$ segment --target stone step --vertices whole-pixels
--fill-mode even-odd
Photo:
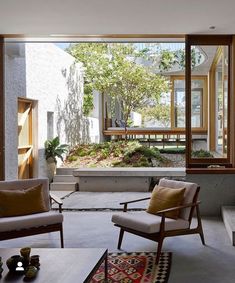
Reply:
[[[77,183],[75,182],[54,182],[50,184],[50,187],[51,191],[76,191],[77,189]]]
[[[73,175],[73,171],[79,168],[67,168],[59,167],[57,168],[56,169],[56,175]]]
[[[72,175],[55,175],[53,179],[53,182],[70,182],[68,183],[73,182],[77,182],[78,180],[78,178],[77,178]]]
[[[231,240],[233,246],[235,246],[235,206],[222,206],[222,215],[223,221],[225,225],[227,231]]]

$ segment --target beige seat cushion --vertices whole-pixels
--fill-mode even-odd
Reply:
[[[184,196],[185,188],[181,188],[175,189],[164,187],[159,186],[155,186],[155,187],[152,193],[148,208],[147,207],[147,212],[152,214],[156,214],[160,211],[162,210],[171,208],[176,207],[181,205],[184,198]],[[178,219],[180,211],[178,210],[173,210],[175,211],[167,212],[165,215],[166,217],[174,219]]]
[[[62,223],[63,221],[63,215],[60,213],[52,211],[48,211],[50,212],[46,212],[29,215],[10,217],[4,217],[0,218],[0,232],[8,231],[19,230],[25,229],[33,227],[46,226],[50,224]]]
[[[140,211],[142,212],[123,212],[115,214],[112,217],[112,222],[121,226],[127,227],[135,230],[140,231],[147,233],[154,233],[159,232],[160,228],[161,217],[156,215],[150,214],[144,211]],[[170,231],[168,230],[183,229],[189,228],[189,222],[183,219],[178,218],[177,220],[166,218],[165,221],[165,230]]]
[[[42,183],[38,185],[30,188],[17,190],[0,190],[0,217],[6,217],[26,215],[37,213],[45,212],[48,211],[45,204],[43,196],[43,190]]]

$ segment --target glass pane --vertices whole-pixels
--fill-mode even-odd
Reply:
[[[202,128],[203,126],[203,96],[204,86],[205,80],[201,79],[192,79],[192,105],[191,112],[192,110],[191,122],[191,126],[194,128]],[[174,107],[175,127],[185,127],[185,81],[186,80],[183,79],[179,80],[174,80]]]
[[[185,127],[185,80],[181,79],[183,80],[174,80],[174,111],[175,127],[176,127],[180,128]]]
[[[228,93],[227,89],[228,65],[228,46],[191,46],[191,116],[192,138],[192,158],[222,158],[227,157],[227,119]],[[194,79],[197,76],[208,78],[210,83],[207,89],[204,79]],[[201,56],[206,59],[201,64]],[[208,104],[206,102],[208,96]],[[198,127],[198,130],[193,130]]]
[[[220,154],[222,154],[223,140],[223,79],[222,68],[223,70],[222,63],[222,58],[220,58],[216,66],[215,73],[215,85],[216,105],[216,118],[217,118],[215,122],[216,126],[216,141],[217,139],[216,147],[216,151]]]

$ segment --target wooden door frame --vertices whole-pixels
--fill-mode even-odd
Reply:
[[[34,174],[34,163],[33,156],[34,152],[33,145],[33,112],[34,100],[23,97],[18,97],[18,113],[19,111],[19,103],[24,103],[24,105],[28,104],[28,110],[27,114],[29,125],[29,133],[28,131],[29,144],[25,145],[24,146],[19,148],[19,143],[18,146],[18,155],[20,151],[22,152],[27,151],[26,155],[27,154],[29,154],[26,162],[29,166],[29,174],[28,178],[33,178]],[[19,163],[18,166],[18,178],[21,179],[23,175],[24,171],[20,171],[25,169],[25,164],[22,164],[23,167],[21,168],[19,168]],[[19,123],[18,125],[18,139],[19,137],[20,132],[19,127]]]
[[[4,180],[5,178],[5,108],[4,89],[4,38],[0,36],[0,180]]]

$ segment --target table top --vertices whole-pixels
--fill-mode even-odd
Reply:
[[[97,267],[105,257],[107,253],[107,249],[76,248],[62,249],[53,248],[49,249],[45,248],[36,249],[32,248],[30,255],[40,255],[40,269],[37,273],[36,277],[29,282],[38,283],[80,283],[87,282],[91,275]],[[3,266],[2,266],[4,270],[0,278],[0,282],[4,283],[19,282],[25,282],[24,275],[19,274],[15,274],[9,273],[6,264],[6,260],[13,255],[20,254],[20,249],[0,249],[0,255],[2,258]]]

